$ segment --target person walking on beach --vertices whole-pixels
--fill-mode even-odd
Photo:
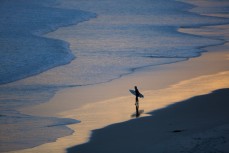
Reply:
[[[138,99],[140,95],[142,95],[139,91],[137,87],[138,86],[133,87],[135,88],[135,93],[136,99],[135,103],[136,109],[136,116],[138,117],[140,115],[139,112],[139,99]]]

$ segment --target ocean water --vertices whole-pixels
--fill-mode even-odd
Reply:
[[[1,34],[0,41],[0,45],[2,49],[0,59],[1,63],[0,76],[0,84],[11,82],[17,80],[33,75],[37,74],[49,69],[60,65],[67,64],[72,60],[73,60],[74,56],[68,48],[69,44],[63,41],[55,39],[49,39],[40,36],[41,34],[53,31],[54,30],[61,26],[65,26],[87,20],[95,16],[95,14],[78,10],[63,9],[52,7],[47,6],[56,4],[55,1],[49,0],[42,1],[36,2],[38,1],[18,0],[20,1],[12,0],[8,1],[6,0],[2,0],[0,7],[1,14],[0,23]]]
[[[195,6],[174,0],[58,0],[43,0],[39,1],[31,0],[2,0],[0,6],[0,44],[1,48],[0,53],[0,111],[1,135],[0,144],[0,152],[5,151],[21,149],[52,141],[59,137],[70,134],[73,132],[64,125],[80,122],[75,120],[49,117],[39,117],[22,114],[17,111],[20,108],[41,103],[46,102],[58,91],[66,88],[77,87],[109,81],[134,72],[139,69],[146,67],[172,63],[187,60],[194,57],[200,56],[204,51],[203,47],[222,44],[225,41],[217,37],[204,37],[181,33],[177,31],[180,27],[198,27],[202,26],[228,24],[229,18],[223,18],[211,17],[189,12]],[[201,13],[229,13],[229,2],[225,1],[210,0],[202,2],[208,4],[201,9],[196,9]]]

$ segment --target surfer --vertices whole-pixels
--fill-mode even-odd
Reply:
[[[139,99],[137,98],[144,98],[144,95],[141,94],[138,89],[136,85],[134,88],[134,90],[129,89],[131,90],[129,90],[131,94],[133,94],[135,97],[135,103],[136,109],[136,113],[135,113],[132,115],[130,116],[134,116],[139,117],[142,112],[143,114],[144,110],[140,110],[139,112]]]
[[[138,89],[136,85],[134,88],[135,88],[135,92],[136,100],[135,104],[136,108],[136,116],[138,117],[140,115],[139,112],[139,102],[138,98],[141,94]]]

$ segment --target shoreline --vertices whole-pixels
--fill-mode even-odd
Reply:
[[[108,99],[112,99],[118,97],[129,96],[129,92],[128,90],[132,88],[136,85],[140,87],[140,90],[146,91],[151,90],[158,90],[166,88],[179,82],[184,80],[188,80],[199,76],[213,74],[220,72],[226,71],[228,70],[227,66],[229,53],[227,52],[227,48],[229,48],[229,42],[219,46],[212,46],[205,48],[206,52],[204,52],[201,56],[184,61],[175,63],[156,66],[148,67],[139,70],[132,74],[108,82],[84,86],[75,87],[67,89],[62,90],[56,93],[55,96],[46,103],[42,103],[34,106],[30,106],[19,110],[24,114],[28,114],[38,116],[45,116],[62,117],[58,115],[60,112],[64,112],[73,108],[79,108],[83,106],[88,104],[95,103]],[[210,66],[211,64],[211,69],[206,69],[206,66]],[[66,99],[68,101],[68,105],[65,104]],[[87,93],[90,93],[90,96],[87,96]],[[192,31],[189,28],[188,32]],[[157,81],[160,80],[160,82]],[[77,100],[77,102],[74,101]]]
[[[214,90],[228,87],[228,82],[220,83],[216,86],[205,87],[206,89],[199,88],[199,90],[195,92],[190,92],[188,85],[194,85],[198,82],[206,83],[205,81],[212,83],[220,80],[223,81],[228,81],[229,72],[227,72],[228,58],[229,53],[227,52],[229,43],[226,43],[221,46],[208,47],[206,52],[202,56],[182,62],[154,67],[143,70],[131,75],[120,78],[111,82],[82,88],[69,89],[57,93],[54,98],[52,98],[50,102],[31,108],[23,111],[23,113],[36,115],[53,116],[68,118],[73,118],[82,121],[79,124],[67,125],[76,132],[69,136],[60,138],[55,142],[45,144],[32,148],[23,150],[20,152],[43,152],[53,150],[53,152],[65,152],[66,148],[87,142],[90,135],[90,131],[96,129],[112,124],[125,121],[130,120],[130,115],[134,110],[133,96],[129,96],[127,89],[131,88],[134,81],[136,85],[141,84],[140,91],[144,93],[146,97],[140,105],[140,107],[144,108],[145,112],[155,110],[185,99],[201,94],[205,94]],[[155,105],[151,106],[144,105],[149,103],[145,102],[156,98],[158,94],[170,95],[168,93],[176,95],[179,86],[184,86],[179,91],[186,91],[183,97],[181,96],[168,99],[163,99],[159,106]],[[95,125],[89,122],[83,123],[87,120],[92,121],[96,115],[101,117],[106,116],[109,117],[100,119],[106,123],[99,123]],[[64,108],[64,102],[61,106],[61,102],[66,99],[69,103],[71,108],[77,108],[71,111],[70,108]],[[111,112],[110,116],[115,116],[118,118],[112,119],[108,115],[111,110],[116,110],[120,108],[124,108],[118,112]],[[86,100],[81,103],[87,103],[84,105],[75,105],[76,96],[79,101]],[[84,131],[80,131],[79,125],[81,125],[89,128],[83,128]],[[114,94],[109,94],[108,98],[103,96],[110,91]],[[165,82],[163,84],[157,82],[159,78]],[[117,90],[117,93],[113,93],[110,89]],[[61,110],[67,110],[59,114],[57,113]],[[89,93],[91,94],[88,98],[85,94]],[[107,109],[102,116],[100,113]],[[88,117],[92,109],[91,116],[93,118]],[[206,69],[207,66],[212,68],[210,69]],[[49,110],[48,115],[45,109]],[[51,108],[54,111],[50,113]],[[96,95],[94,91],[100,91],[96,93]],[[102,110],[98,110],[99,106]],[[170,92],[175,90],[175,93]],[[96,103],[91,103],[92,100]],[[155,78],[151,79],[153,75]],[[58,104],[59,108],[55,105]],[[86,124],[82,125],[82,123]]]
[[[23,113],[41,116],[49,116],[73,118],[81,121],[80,117],[76,116],[79,110],[78,108],[83,108],[83,111],[93,108],[99,103],[106,104],[111,103],[117,100],[123,101],[123,99],[132,102],[126,105],[133,106],[133,97],[129,96],[127,89],[131,88],[135,85],[139,85],[141,92],[147,93],[145,94],[150,96],[148,97],[154,98],[152,95],[153,92],[158,93],[165,89],[179,85],[181,81],[187,82],[191,79],[209,75],[215,79],[221,77],[225,75],[228,76],[227,70],[225,63],[228,63],[228,58],[223,61],[219,60],[217,61],[222,63],[215,67],[215,61],[214,57],[217,56],[221,58],[229,55],[227,51],[222,51],[218,53],[214,52],[216,50],[221,50],[217,48],[224,48],[222,47],[228,48],[229,44],[227,42],[222,45],[212,46],[205,48],[207,52],[202,53],[202,55],[196,58],[192,58],[186,61],[165,65],[149,67],[139,70],[133,74],[128,75],[114,80],[110,82],[93,85],[71,89],[64,90],[59,92],[47,103],[41,104],[37,106],[31,107],[21,110]],[[80,124],[74,125],[69,125],[70,128],[77,132],[72,135],[65,137],[60,138],[55,142],[48,143],[37,147],[31,148],[15,152],[50,152],[51,148],[52,152],[64,152],[64,148],[69,147],[76,144],[76,142],[70,142],[76,140],[77,135],[79,131],[77,126]],[[126,115],[131,113],[135,109],[132,107],[121,111],[121,116],[120,116],[114,120],[109,119],[109,123],[105,123],[102,127],[107,125],[125,121],[130,119],[130,115],[126,116]],[[208,61],[205,64],[205,60],[209,60],[210,60],[212,65],[212,69],[208,70],[202,71],[205,66],[201,65],[199,70],[195,71],[195,65],[204,64],[209,65]],[[87,131],[81,133],[88,135],[80,136],[84,138],[83,139],[81,143],[87,141],[90,134],[86,133],[96,127],[90,127],[91,129]],[[155,110],[164,106],[153,106]],[[164,83],[157,82],[159,78],[164,81]],[[67,100],[69,102],[68,106],[63,102]],[[97,112],[98,108],[97,109],[94,113],[98,115],[101,112]],[[179,73],[175,72],[171,72],[175,70],[179,69]],[[157,78],[152,80],[151,76],[156,76]],[[76,104],[75,100],[77,100],[82,102]],[[143,109],[145,107],[153,107],[151,106],[146,106],[142,105]],[[189,73],[186,69],[191,68]],[[221,87],[217,87],[217,89],[224,87],[222,85]],[[87,98],[87,93],[91,94]],[[118,112],[115,116],[119,115],[120,112]],[[99,91],[99,93],[95,93],[95,91]],[[196,74],[193,74],[194,69]],[[224,73],[217,73],[219,72],[226,72]],[[201,94],[200,92],[194,94]],[[151,100],[149,98],[145,101]],[[165,103],[162,105],[167,106]],[[173,78],[170,80],[167,78]],[[73,111],[71,108],[75,108]],[[95,128],[101,128],[100,124],[100,127]],[[224,65],[224,67],[220,66]],[[114,104],[113,106],[118,104]]]

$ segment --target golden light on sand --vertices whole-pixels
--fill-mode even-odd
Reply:
[[[112,124],[129,120],[134,112],[135,108],[134,104],[135,98],[132,96],[126,96],[117,98],[86,105],[80,108],[68,111],[61,113],[61,116],[67,118],[74,118],[82,121],[81,123],[70,125],[68,126],[75,131],[72,135],[58,139],[56,142],[46,144],[30,149],[20,151],[24,153],[31,152],[65,152],[66,147],[70,147],[84,143],[88,141],[92,130],[98,129],[106,126]],[[145,114],[140,117],[148,116],[147,112],[150,112],[167,106],[176,102],[185,100],[194,96],[206,94],[214,90],[221,88],[229,88],[229,71],[227,71],[212,75],[202,76],[195,78],[189,80],[183,81],[168,88],[157,90],[148,91],[144,91],[145,98],[140,100],[140,110],[144,109]]]

